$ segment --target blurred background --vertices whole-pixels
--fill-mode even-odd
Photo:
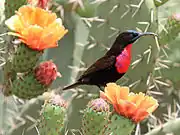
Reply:
[[[171,120],[178,120],[180,108],[180,38],[178,35],[180,31],[180,0],[52,0],[49,4],[51,10],[56,13],[58,17],[62,18],[64,25],[69,31],[62,40],[59,41],[59,48],[46,50],[41,60],[47,60],[52,59],[57,65],[58,69],[61,73],[62,77],[57,79],[52,86],[53,91],[65,86],[74,82],[83,72],[91,64],[96,60],[105,54],[114,41],[117,35],[120,32],[131,29],[143,32],[147,31],[157,33],[159,36],[159,43],[152,37],[144,37],[138,40],[133,46],[131,66],[126,75],[121,78],[117,83],[124,86],[129,86],[131,91],[136,92],[144,92],[158,99],[160,105],[155,113],[136,127],[134,134],[137,135],[142,135],[146,134],[151,130]],[[0,135],[34,135],[38,134],[36,127],[36,121],[39,117],[39,113],[44,100],[40,97],[29,100],[22,100],[14,96],[5,97],[1,92],[0,94]],[[71,104],[68,110],[68,115],[67,119],[68,123],[68,129],[73,129],[78,130],[81,126],[80,122],[81,118],[81,114],[80,111],[84,108],[93,95],[98,93],[98,88],[94,86],[83,86],[79,92],[70,90],[62,93],[63,97],[68,100],[71,100]],[[5,0],[0,0],[0,19],[1,23],[0,28],[0,33],[5,33],[7,30],[4,25],[4,14]],[[4,56],[7,52],[2,50],[5,38],[0,37],[0,53],[2,53],[0,60],[0,66],[2,67],[6,60]],[[177,128],[172,135],[179,135],[180,129],[180,124],[172,125]],[[3,82],[3,71],[1,71],[1,85]],[[18,0],[14,0],[15,4],[18,3]],[[73,134],[79,134],[77,131]]]

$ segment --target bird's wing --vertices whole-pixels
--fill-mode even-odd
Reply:
[[[114,66],[116,58],[115,56],[105,56],[99,59],[92,65],[86,70],[80,78],[82,78],[89,75],[90,74],[96,73],[96,72],[110,68],[113,66]]]

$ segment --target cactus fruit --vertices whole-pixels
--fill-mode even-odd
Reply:
[[[64,126],[64,121],[66,114],[67,103],[63,100],[61,96],[57,95],[53,95],[50,100],[45,103],[41,112],[41,115],[39,123],[39,128],[40,135],[62,135],[61,132]]]
[[[160,43],[164,45],[171,42],[171,41],[175,40],[175,39],[178,35],[180,31],[180,14],[176,13],[178,14],[174,14],[167,19],[167,22],[164,27],[166,28],[166,32],[164,29],[160,34],[160,38],[161,36]]]
[[[116,135],[131,135],[132,132],[135,126],[135,123],[133,122],[129,119],[119,115],[115,113],[113,115],[113,112],[111,116],[110,114],[110,119],[104,131],[103,130],[103,135],[111,135],[109,134]]]
[[[104,127],[107,121],[108,121],[109,107],[109,106],[103,99],[99,98],[94,100],[93,100],[89,102],[87,106],[88,106],[84,111],[84,113],[82,121],[82,130],[83,134],[88,135],[101,135]]]
[[[32,50],[22,43],[23,44],[18,45],[17,49],[13,56],[12,65],[14,71],[19,72],[26,72],[32,69],[36,64],[43,52],[41,51]]]
[[[13,82],[11,92],[12,90],[12,93],[20,98],[27,99],[29,99],[37,96],[40,95],[48,89],[48,88],[56,78],[56,77],[61,75],[59,74],[61,73],[57,72],[57,68],[55,64],[54,63],[50,61],[47,61],[40,64],[40,65],[36,67],[33,71],[23,75],[24,76],[20,77]]]

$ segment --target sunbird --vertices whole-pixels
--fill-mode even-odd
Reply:
[[[99,59],[86,70],[75,83],[72,84],[63,88],[63,90],[74,88],[80,85],[95,85],[99,87],[101,90],[101,88],[106,86],[107,83],[111,82],[115,82],[119,79],[127,72],[129,67],[131,63],[131,52],[133,43],[138,39],[143,36],[151,35],[154,36],[158,36],[154,33],[150,32],[141,33],[134,30],[128,30],[119,34],[111,47],[104,56]]]

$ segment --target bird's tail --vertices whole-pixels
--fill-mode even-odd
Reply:
[[[75,82],[75,83],[70,85],[63,88],[62,90],[65,90],[74,88],[81,84],[80,82]]]

